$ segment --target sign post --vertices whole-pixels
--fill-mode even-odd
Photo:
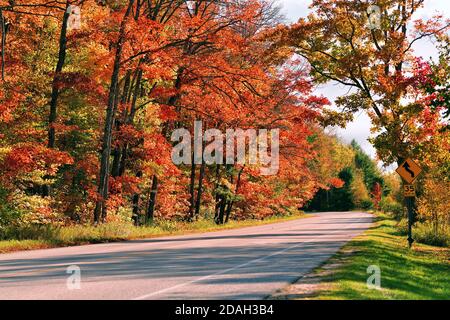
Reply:
[[[422,171],[422,169],[411,159],[407,159],[395,170],[402,178],[406,183],[403,187],[404,195],[406,202],[408,213],[408,242],[410,249],[414,241],[412,237],[412,227],[414,216],[414,210],[413,205],[414,199],[416,195],[415,188],[413,184],[414,182]]]
[[[414,216],[413,211],[413,198],[411,197],[407,197],[406,199],[407,203],[408,217],[408,236],[407,241],[408,239],[409,248],[411,248],[414,241],[414,240],[412,237],[412,225]]]

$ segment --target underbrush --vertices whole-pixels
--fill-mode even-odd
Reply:
[[[297,219],[306,216],[300,213],[286,216],[275,216],[261,220],[254,219],[239,221],[231,221],[223,225],[218,225],[210,219],[202,219],[192,222],[164,220],[155,220],[149,225],[137,227],[128,222],[113,222],[97,225],[78,225],[58,227],[47,225],[32,225],[24,227],[12,227],[0,229],[0,253],[20,250],[44,248],[94,243],[99,243],[148,238],[167,235],[173,235],[229,229],[251,226],[286,220]]]
[[[434,246],[445,247],[450,247],[450,230],[447,228],[441,228],[438,230],[434,229],[431,223],[423,222],[418,222],[413,225],[412,234],[413,232],[413,239],[417,242]],[[407,235],[408,230],[407,228],[408,224],[407,219],[403,219],[398,222],[397,227],[398,230],[401,235]]]

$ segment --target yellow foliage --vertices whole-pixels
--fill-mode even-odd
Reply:
[[[363,202],[363,201],[368,200],[370,201],[370,197],[368,191],[364,182],[364,178],[362,170],[356,169],[355,172],[351,187],[355,203],[359,208]]]

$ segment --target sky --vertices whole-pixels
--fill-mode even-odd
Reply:
[[[369,155],[375,158],[376,154],[374,149],[371,144],[367,141],[370,135],[370,120],[365,113],[355,114],[355,120],[344,129],[336,128],[331,130],[348,143],[354,138]],[[309,11],[308,7],[312,2],[312,0],[278,0],[283,7],[283,13],[289,22],[296,22],[299,18],[307,16]],[[450,0],[427,0],[424,8],[417,12],[416,18],[425,18],[430,17],[436,13],[443,13],[446,18],[450,16]],[[326,97],[333,102],[337,96],[347,93],[348,89],[336,84],[327,84],[316,89],[316,94],[320,94]],[[425,58],[436,57],[436,52],[432,44],[428,38],[423,40],[418,41],[414,47],[416,54]]]

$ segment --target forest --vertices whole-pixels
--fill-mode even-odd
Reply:
[[[303,211],[381,210],[394,213],[400,222],[405,216],[400,177],[380,166],[395,167],[408,158],[416,159],[424,171],[417,182],[416,221],[419,241],[442,245],[449,245],[450,203],[450,52],[449,39],[450,21],[439,14],[427,20],[415,18],[415,12],[430,1],[422,0],[357,1],[351,0],[314,0],[310,15],[293,24],[286,23],[277,1],[267,0],[0,0],[0,240],[41,238],[45,233],[72,227],[98,228],[123,226],[139,229],[157,223],[209,221],[218,225],[239,221],[291,215]],[[202,130],[215,129],[224,132],[229,129],[279,129],[279,168],[276,175],[263,175],[259,163],[209,163],[203,158],[190,164],[174,164],[172,133],[181,127],[194,135],[195,121],[203,123]],[[333,134],[333,128],[346,126],[360,111],[368,114],[372,123],[371,142],[377,153],[377,159],[371,159],[354,140],[349,146]],[[332,101],[316,93],[315,87],[330,82],[348,88],[348,93]],[[424,59],[414,54],[414,44],[424,38],[431,38],[439,59]],[[378,27],[373,27],[368,9],[373,1],[382,9]]]

